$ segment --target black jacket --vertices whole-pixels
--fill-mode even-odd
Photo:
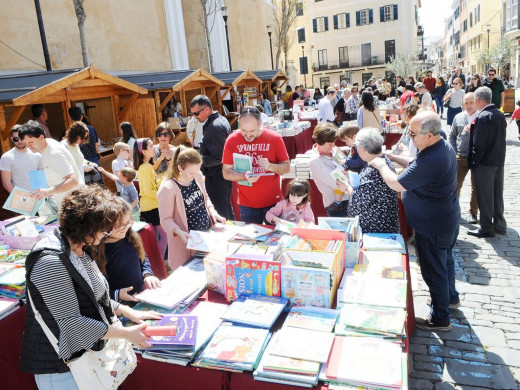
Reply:
[[[222,172],[222,156],[225,142],[228,136],[231,132],[231,128],[227,119],[219,114],[218,112],[215,112],[209,116],[203,127],[203,137],[199,149],[203,162],[201,169],[202,173],[206,176],[214,176]]]
[[[475,123],[471,125],[468,159],[468,164],[471,169],[482,165],[496,167],[503,166],[505,162],[506,142],[506,132],[507,124],[504,115],[494,105],[490,104],[481,111],[476,118]]]
[[[44,246],[37,243],[26,259],[26,278],[27,288],[30,292],[33,302],[43,318],[46,324],[59,340],[59,329],[57,324],[34,285],[30,281],[30,275],[35,264],[41,257],[48,254],[58,256],[71,276],[82,315],[96,320],[103,321],[97,309],[96,305],[101,303],[96,301],[93,291],[85,280],[71,263],[69,259],[70,249],[68,242],[61,234],[58,228],[52,233],[59,239],[60,247],[52,246]],[[68,366],[59,358],[40,325],[36,320],[31,305],[28,300],[26,312],[25,330],[23,336],[21,350],[20,370],[26,372],[37,374],[61,373],[69,371]],[[106,344],[106,340],[100,340],[91,349],[100,351]],[[112,314],[110,308],[103,307],[106,317],[110,320]],[[71,360],[80,356],[86,351],[79,351],[72,355]]]

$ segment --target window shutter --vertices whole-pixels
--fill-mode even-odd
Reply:
[[[328,25],[328,17],[324,17],[324,30],[327,31],[329,30]]]
[[[393,6],[393,20],[398,20],[398,6],[399,5],[395,4]]]
[[[298,43],[304,43],[305,41],[305,28],[302,28],[298,29]]]
[[[371,9],[369,9],[369,24],[372,24],[373,22],[373,10]]]
[[[384,6],[382,7],[380,7],[380,22],[385,22],[384,15]]]
[[[346,27],[349,28],[350,26],[350,14],[348,13],[346,13]]]
[[[356,11],[356,26],[360,26],[361,22],[360,13],[360,11]]]
[[[334,15],[333,18],[334,29],[337,30],[338,28],[338,15]]]
[[[317,33],[317,21],[315,17],[312,21],[313,25],[313,32],[316,33]]]

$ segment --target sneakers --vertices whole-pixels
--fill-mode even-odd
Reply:
[[[476,214],[470,214],[468,221],[469,224],[477,224],[479,221]]]
[[[442,322],[431,322],[430,318],[425,319],[421,318],[416,318],[416,327],[419,329],[429,331],[450,331],[451,329],[451,325],[450,321]]]
[[[449,305],[449,309],[458,309],[461,305],[460,301],[456,303],[450,303]],[[426,303],[427,303],[428,306],[431,306],[431,298],[428,298]]]

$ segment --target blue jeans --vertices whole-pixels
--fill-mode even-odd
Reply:
[[[443,96],[435,96],[434,98],[436,103],[437,111],[438,115],[440,113],[442,116],[444,109],[443,102],[442,100]]]
[[[73,377],[71,372],[51,374],[39,374],[35,375],[35,379],[37,386],[39,390],[78,390],[77,385]]]
[[[266,214],[274,205],[262,208],[255,208],[243,206],[239,205],[240,215],[240,220],[247,223],[263,224],[265,219]]]
[[[336,203],[333,203],[325,208],[325,209],[327,213],[328,217],[347,217],[347,211],[348,201],[343,201],[342,200],[340,208],[339,206],[338,208]]]
[[[422,276],[429,288],[431,299],[431,318],[432,322],[446,322],[450,320],[449,304],[459,302],[459,295],[455,287],[455,277],[454,262],[452,250],[455,245],[459,230],[458,226],[449,232],[435,233],[431,232],[421,233],[415,232],[417,254]]]

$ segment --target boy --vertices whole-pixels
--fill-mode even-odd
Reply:
[[[125,167],[119,170],[117,175],[112,174],[108,172],[101,167],[98,167],[98,170],[109,178],[113,180],[120,189],[119,196],[129,203],[132,209],[132,219],[137,222],[141,221],[140,220],[140,214],[139,199],[137,190],[133,183],[136,176],[136,172],[133,168]]]
[[[132,158],[132,154],[129,145],[123,142],[117,142],[114,146],[113,150],[115,155],[118,156],[112,162],[112,171],[115,176],[116,174],[116,179],[111,179],[116,182],[117,193],[119,194],[121,192],[121,188],[117,182],[117,178],[122,168],[128,167],[132,167],[130,161]]]

